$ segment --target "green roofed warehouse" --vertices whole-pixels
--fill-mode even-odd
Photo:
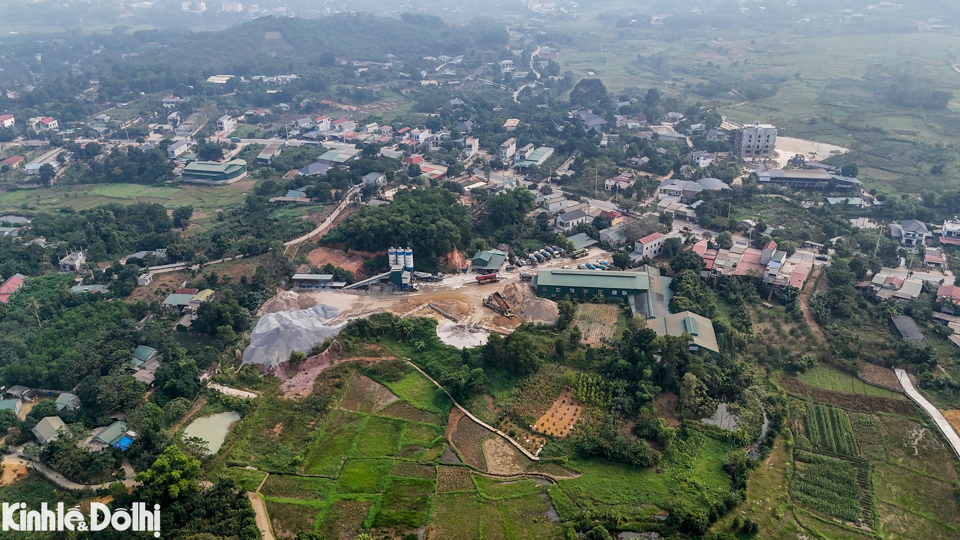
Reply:
[[[630,306],[634,313],[650,318],[669,314],[668,306],[671,293],[669,289],[670,278],[662,277],[656,267],[647,267],[631,271],[554,270],[541,270],[532,282],[539,297],[560,298],[567,296],[589,299],[600,296],[606,299],[622,300]]]
[[[181,182],[211,185],[228,185],[246,177],[247,173],[246,161],[238,159],[224,163],[204,161],[194,161],[187,164],[183,171],[181,178]]]

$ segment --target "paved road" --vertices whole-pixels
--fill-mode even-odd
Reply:
[[[88,488],[95,489],[108,487],[115,482],[110,482],[99,484],[86,485],[77,483],[70,480],[41,463],[35,462],[17,455],[3,455],[3,463],[16,464],[24,465],[26,468],[38,471],[50,480],[63,488],[74,490],[82,490]],[[138,484],[134,479],[134,472],[129,463],[125,461],[123,467],[128,477],[123,482],[125,486],[129,488],[133,487]]]
[[[908,374],[903,369],[894,369],[895,373],[900,383],[908,397],[919,405],[931,416],[953,449],[955,454],[960,458],[960,437],[938,409],[934,406],[916,390],[909,378]]]

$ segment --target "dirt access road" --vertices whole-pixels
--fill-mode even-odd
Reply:
[[[813,270],[800,294],[801,309],[805,320],[814,335],[820,343],[825,343],[825,337],[821,329],[813,316],[809,303],[809,298],[815,291],[818,278],[821,270],[821,266],[814,266]]]
[[[247,492],[247,495],[252,507],[256,514],[256,523],[263,536],[263,540],[275,540],[270,524],[270,520],[263,502],[259,495],[254,492]]]

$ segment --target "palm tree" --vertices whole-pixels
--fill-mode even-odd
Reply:
[[[43,305],[35,298],[31,298],[28,304],[34,310],[36,318],[38,323],[38,327],[42,328],[42,322],[39,316],[39,310]]]

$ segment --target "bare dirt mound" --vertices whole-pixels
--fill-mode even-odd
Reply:
[[[260,319],[251,334],[250,344],[243,353],[243,363],[259,364],[264,369],[269,370],[287,361],[293,351],[307,352],[316,344],[328,337],[336,336],[345,323],[329,324],[330,320],[339,316],[341,312],[335,307],[319,304],[308,309],[296,311],[284,311],[266,315]]]
[[[675,428],[680,426],[680,422],[678,416],[678,399],[677,395],[671,392],[663,392],[656,397],[654,403],[655,417],[664,419],[670,426]]]
[[[271,372],[283,381],[280,388],[284,398],[296,400],[309,396],[313,391],[315,380],[323,371],[336,363],[339,358],[339,352],[341,348],[339,342],[334,341],[323,353],[308,358],[300,365],[297,373],[291,377],[287,379],[283,363],[277,364]]]
[[[557,304],[553,301],[536,296],[532,288],[527,283],[510,283],[503,286],[500,291],[510,306],[523,305],[516,313],[530,322],[540,322],[553,325],[559,315]]]
[[[459,273],[465,267],[469,265],[469,262],[467,258],[455,248],[455,249],[446,255],[440,257],[438,266],[442,271],[450,273]]]

